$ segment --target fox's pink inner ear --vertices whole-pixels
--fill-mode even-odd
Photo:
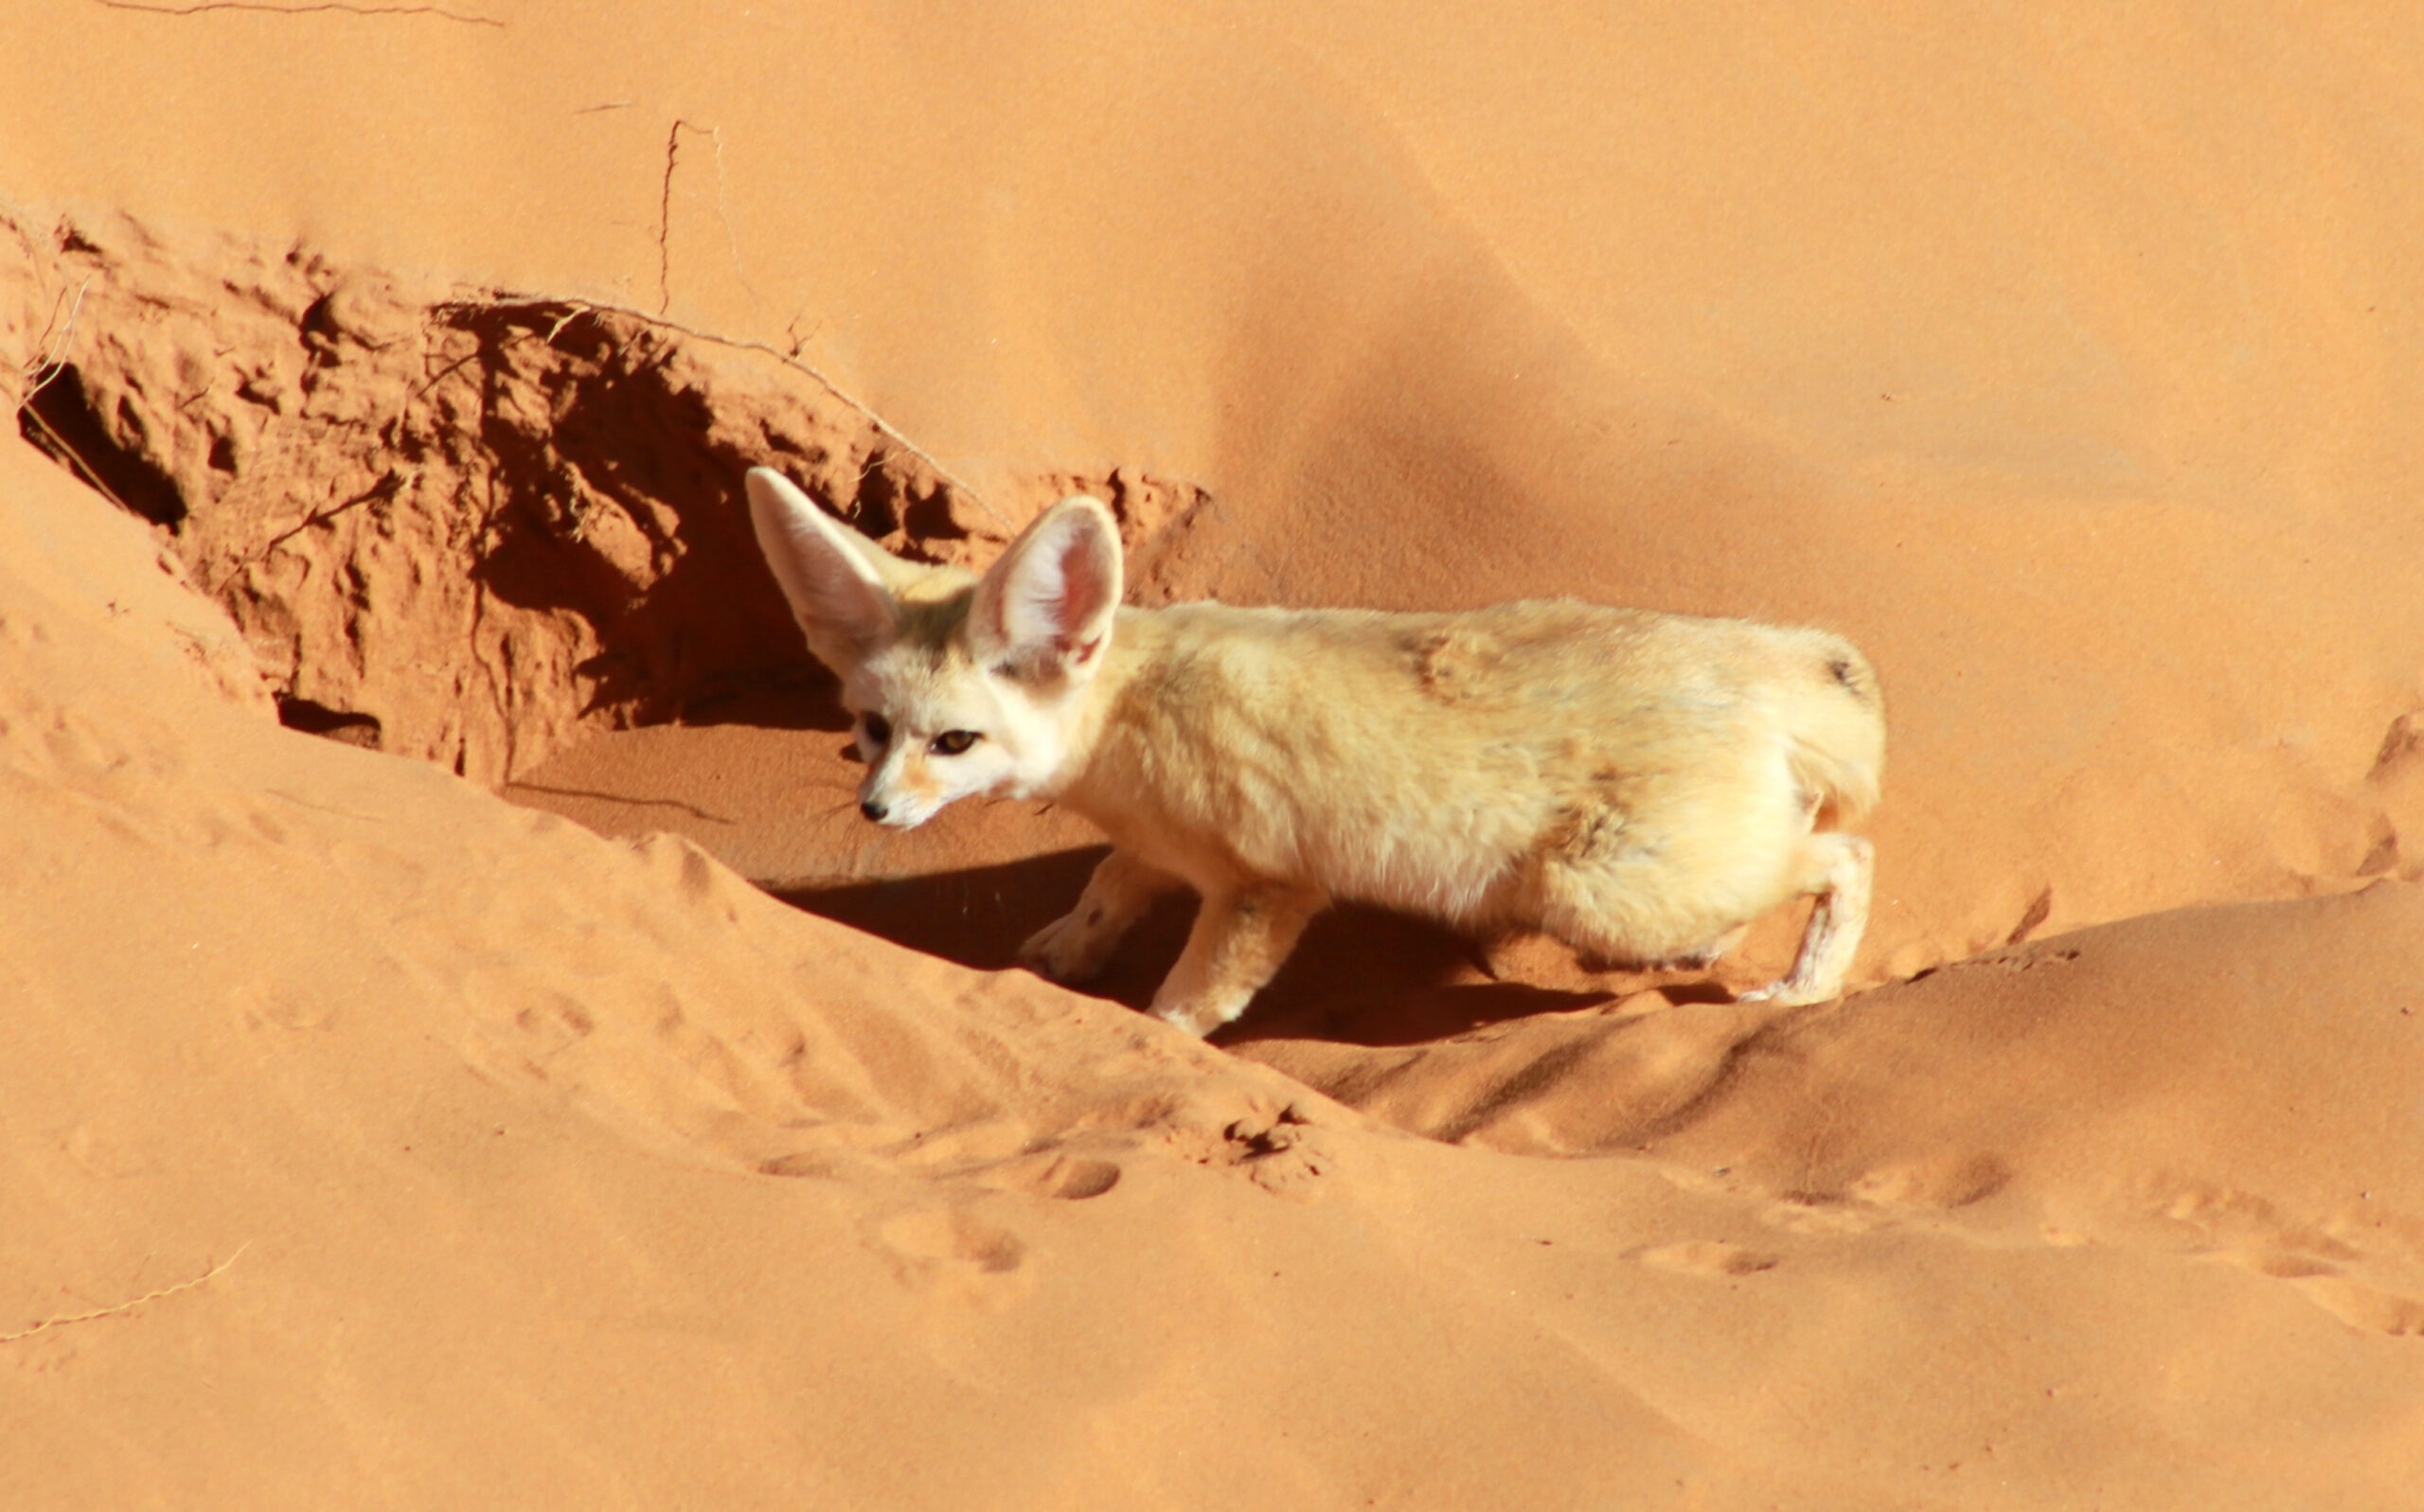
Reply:
[[[1018,670],[1090,671],[1107,639],[1122,589],[1119,542],[1107,511],[1098,502],[1079,497],[1064,501],[1033,523],[981,582],[971,610],[972,627],[989,660],[998,657]]]
[[[1055,615],[1061,649],[1081,660],[1090,657],[1101,639],[1097,627],[1116,606],[1120,574],[1116,536],[1089,525],[1069,529],[1060,544],[1058,570],[1063,588]]]

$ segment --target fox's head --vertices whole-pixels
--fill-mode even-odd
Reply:
[[[1032,522],[983,577],[902,561],[825,512],[779,473],[758,467],[746,479],[756,536],[814,654],[839,675],[868,773],[859,791],[865,817],[893,827],[914,827],[956,798],[974,793],[1018,798],[1057,790],[1080,717],[1084,688],[1103,665],[1121,593],[1121,550],[1113,519],[1103,504],[1080,495],[1062,500]]]

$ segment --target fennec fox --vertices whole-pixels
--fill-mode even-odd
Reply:
[[[1310,918],[1335,899],[1364,900],[1481,930],[1544,930],[1589,956],[1639,963],[1711,964],[1762,914],[1805,894],[1819,898],[1791,973],[1751,995],[1796,1005],[1838,996],[1867,918],[1873,867],[1869,842],[1827,827],[1854,823],[1878,801],[1883,752],[1882,702],[1874,671],[1847,641],[1821,631],[1543,599],[1449,614],[1246,609],[1204,601],[1154,610],[1121,608],[1122,553],[1110,511],[1090,497],[1067,498],[1034,520],[984,576],[903,562],[822,511],[775,471],[756,469],[746,480],[757,536],[814,654],[839,674],[868,772],[859,793],[867,819],[905,829],[968,793],[1052,799],[1100,826],[1114,843],[1072,912],[1026,940],[1021,960],[1060,980],[1095,972],[1159,892],[1191,886],[1202,904],[1183,953],[1153,999],[1153,1013],[1199,1036],[1237,1018],[1287,957]]]

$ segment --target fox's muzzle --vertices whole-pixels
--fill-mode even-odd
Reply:
[[[903,829],[917,827],[932,816],[937,807],[927,796],[905,785],[893,787],[881,780],[884,774],[881,771],[871,774],[860,789],[859,810],[865,819],[889,828]]]

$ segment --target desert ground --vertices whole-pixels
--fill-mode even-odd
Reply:
[[[16,1507],[2376,1509],[2424,1505],[2424,11],[2255,3],[1909,8],[1073,1],[1034,6],[61,0],[0,19],[0,1501]],[[1013,967],[1016,942],[1071,903],[1102,839],[1060,809],[971,801],[905,834],[863,822],[834,682],[811,664],[751,539],[740,477],[762,464],[913,559],[981,567],[1050,500],[1084,490],[1114,508],[1132,599],[1446,610],[1545,595],[1829,627],[1867,650],[1891,721],[1875,914],[1847,998],[1803,1009],[1737,999],[1787,964],[1800,921],[1777,916],[1713,972],[1613,970],[1542,939],[1495,948],[1366,908],[1328,915],[1245,1019],[1200,1042],[1141,1014],[1188,917],[1173,902],[1084,993]]]

